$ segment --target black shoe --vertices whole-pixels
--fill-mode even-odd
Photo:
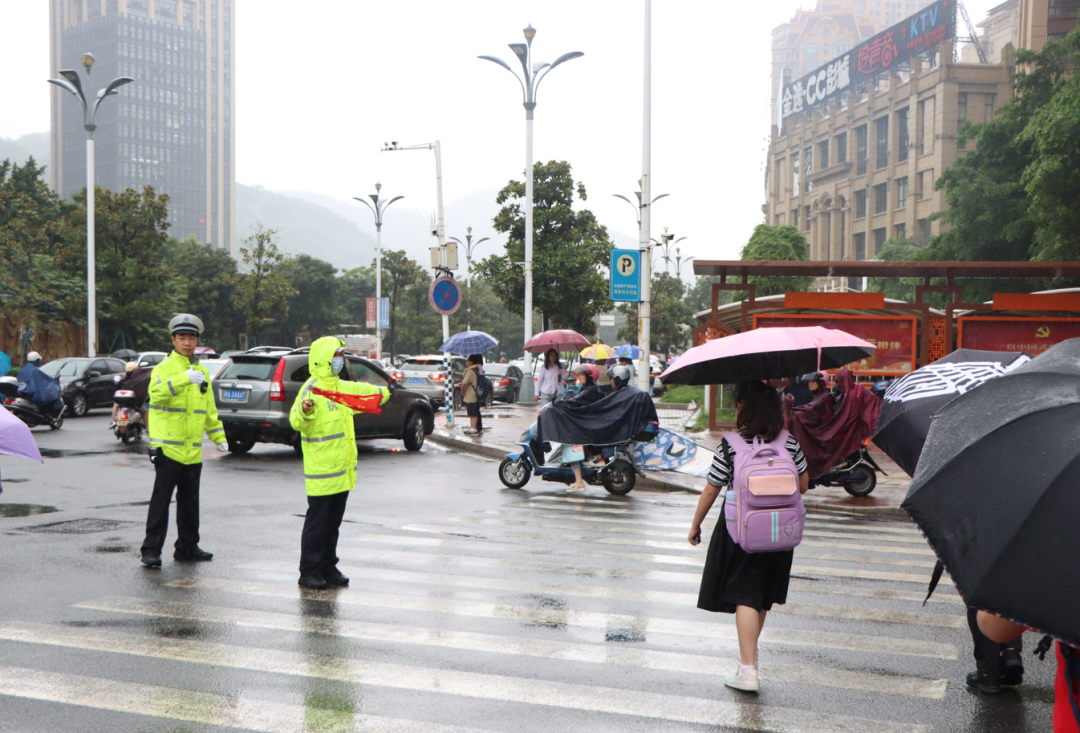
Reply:
[[[141,561],[144,566],[156,568],[157,567],[161,567],[162,563],[160,554],[143,553],[141,557]]]
[[[183,551],[177,549],[174,553],[174,560],[185,562],[195,562],[208,561],[212,559],[213,554],[205,551],[196,546],[192,549]]]
[[[1021,654],[1017,649],[1006,649],[1001,652],[1002,664],[1002,670],[1000,682],[1001,685],[1012,686],[1020,685],[1023,679],[1024,669]]]
[[[348,586],[350,579],[342,574],[336,567],[333,567],[323,572],[323,579],[327,585],[331,586],[340,587]]]
[[[966,677],[966,682],[967,686],[984,694],[993,695],[999,694],[1001,690],[999,682],[999,675],[995,673],[991,673],[984,675],[980,675],[976,672],[971,672]]]
[[[322,590],[328,587],[327,581],[320,577],[308,575],[301,575],[298,582],[298,585],[305,588],[315,590]]]

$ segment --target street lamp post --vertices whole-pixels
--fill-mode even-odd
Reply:
[[[681,248],[676,247],[676,252],[676,258],[675,256],[677,271],[677,277],[681,278],[681,268],[682,264],[690,262],[696,258],[692,256],[684,258],[681,255]]]
[[[470,289],[470,302],[466,304],[467,312],[467,330],[471,330],[471,265],[473,250],[481,244],[490,238],[485,237],[477,240],[474,244],[472,234],[472,227],[467,227],[466,242],[462,244],[461,240],[455,237],[448,237],[464,247],[466,251],[467,271],[466,276],[468,285]]]
[[[670,254],[671,247],[688,238],[689,237],[681,237],[676,239],[674,234],[668,234],[668,227],[664,227],[664,234],[661,235],[662,242],[659,244],[663,252],[661,257],[665,262],[665,273],[668,272],[671,259]]]
[[[370,204],[361,197],[352,197],[372,210],[375,217],[376,233],[376,323],[377,349],[380,360],[383,356],[382,340],[383,335],[379,319],[379,314],[381,307],[381,229],[385,209],[394,202],[405,197],[397,196],[388,200],[380,200],[381,183],[375,183],[376,193],[368,195],[374,205]]]
[[[49,83],[59,86],[74,95],[80,102],[84,115],[84,128],[87,134],[87,148],[86,152],[87,170],[86,202],[87,214],[87,313],[88,357],[96,357],[96,266],[95,243],[95,211],[94,132],[96,128],[96,112],[102,101],[108,96],[118,94],[118,88],[135,80],[129,77],[119,77],[111,82],[103,89],[99,89],[93,104],[88,101],[81,84],[77,70],[61,70],[59,73],[64,79],[48,79]],[[90,53],[84,53],[81,62],[89,76],[95,57]]]
[[[508,63],[496,57],[483,55],[478,57],[502,66],[517,78],[523,93],[523,104],[526,114],[525,223],[525,249],[524,338],[527,343],[532,336],[533,286],[533,192],[534,186],[533,155],[533,121],[536,104],[536,95],[540,81],[555,68],[564,62],[583,56],[583,52],[572,52],[564,54],[551,63],[532,63],[530,46],[537,31],[530,25],[522,30],[527,43],[508,44],[522,65],[523,78],[518,76]],[[532,379],[524,379],[519,394],[519,404],[535,404],[534,384]],[[532,373],[532,354],[524,352],[524,371],[527,376]]]

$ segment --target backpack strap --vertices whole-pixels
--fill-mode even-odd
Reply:
[[[753,446],[747,443],[745,439],[737,432],[731,432],[723,435],[734,454],[744,453],[753,450]]]

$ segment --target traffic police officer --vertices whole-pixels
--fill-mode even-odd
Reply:
[[[311,589],[323,589],[329,586],[347,586],[350,580],[337,569],[336,544],[349,493],[357,484],[357,450],[352,409],[312,392],[314,388],[354,395],[382,395],[380,406],[390,398],[390,389],[357,382],[343,381],[337,376],[344,367],[345,343],[335,337],[322,337],[311,345],[309,355],[309,376],[291,408],[290,423],[300,434],[308,505],[302,536],[299,586]]]
[[[179,314],[169,322],[174,352],[151,372],[149,390],[149,435],[156,476],[148,513],[146,535],[141,551],[143,565],[159,568],[168,526],[169,507],[175,487],[177,500],[176,515],[178,538],[174,546],[174,559],[180,561],[208,561],[213,555],[199,548],[199,496],[203,431],[215,442],[219,451],[227,451],[226,439],[209,384],[209,370],[191,361],[204,325],[200,319],[190,314]]]

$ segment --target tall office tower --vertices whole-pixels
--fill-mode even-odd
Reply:
[[[51,71],[54,79],[61,69],[78,69],[89,98],[117,76],[131,76],[135,82],[121,88],[118,99],[105,101],[100,107],[95,135],[97,185],[116,191],[148,185],[170,196],[170,234],[182,239],[191,236],[237,254],[235,227],[235,57],[233,39],[236,0],[50,0]],[[60,88],[51,89],[51,184],[65,198],[82,188],[86,183],[85,136],[79,102]],[[85,77],[79,58],[88,51],[96,58],[89,78]]]

